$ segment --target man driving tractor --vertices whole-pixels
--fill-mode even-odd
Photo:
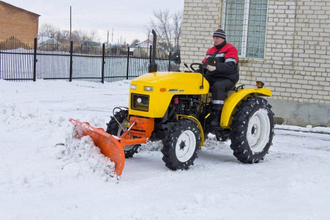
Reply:
[[[219,29],[214,32],[213,36],[214,46],[208,49],[206,53],[206,57],[202,61],[206,66],[207,71],[205,77],[209,82],[212,94],[212,121],[209,123],[213,126],[219,125],[220,117],[224,102],[227,96],[227,92],[234,87],[237,82],[239,78],[238,55],[237,49],[226,41],[226,37],[225,32],[221,29]]]

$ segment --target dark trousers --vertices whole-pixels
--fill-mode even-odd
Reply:
[[[227,94],[229,90],[230,90],[235,86],[236,82],[234,82],[226,78],[216,78],[211,76],[207,76],[207,74],[205,77],[208,81],[209,82],[212,94],[213,107],[212,105],[213,110],[221,111],[225,100],[227,98]]]

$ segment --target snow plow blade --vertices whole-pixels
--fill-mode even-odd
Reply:
[[[115,172],[117,176],[120,176],[124,167],[125,163],[125,155],[122,144],[114,137],[111,135],[105,132],[103,128],[97,128],[90,126],[90,124],[86,122],[81,122],[74,119],[69,119],[69,120],[74,126],[79,138],[83,136],[87,136],[87,135],[91,137],[95,145],[100,148],[102,155],[103,153],[106,157],[110,158],[111,161],[115,163]]]

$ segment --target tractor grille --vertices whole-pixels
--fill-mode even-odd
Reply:
[[[149,110],[149,95],[145,95],[137,94],[132,93],[131,96],[131,109],[135,110],[148,112]]]

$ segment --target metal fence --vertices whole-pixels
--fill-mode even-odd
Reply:
[[[71,81],[76,79],[101,82],[135,78],[147,72],[150,60],[150,56],[151,46],[144,57],[135,57],[128,46],[125,51],[121,50],[120,53],[112,48],[106,48],[104,43],[101,47],[86,48],[80,45],[75,46],[72,41],[68,46],[57,46],[56,49],[50,49],[44,45],[37,45],[37,40],[36,38],[33,45],[22,44],[13,40],[8,43],[0,43],[0,79],[21,81],[30,80],[36,81],[37,79],[56,80],[67,80]],[[171,54],[165,58],[157,58],[156,62],[158,65],[158,71],[176,71],[178,67],[171,59]],[[116,51],[114,56],[112,51]]]

